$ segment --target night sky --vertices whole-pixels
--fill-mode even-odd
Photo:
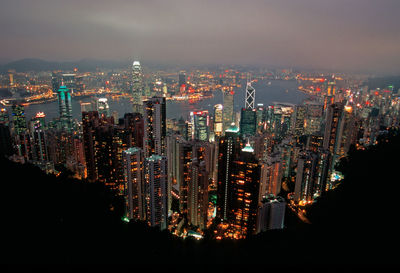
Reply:
[[[37,58],[60,61],[88,58],[107,60],[124,60],[136,57],[143,61],[177,64],[246,64],[333,69],[348,71],[363,71],[395,74],[400,72],[400,0],[281,0],[247,1],[203,0],[199,1],[133,0],[70,0],[66,1],[52,0],[2,0],[0,12],[0,60],[15,60],[23,58]]]

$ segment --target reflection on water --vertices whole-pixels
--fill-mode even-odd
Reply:
[[[274,102],[287,102],[297,104],[302,102],[307,96],[307,95],[297,90],[297,83],[294,81],[271,81],[271,85],[268,85],[268,81],[259,81],[252,84],[256,90],[256,96],[255,98],[256,104],[261,103],[268,105]],[[223,103],[222,95],[222,91],[214,91],[214,98],[205,99],[192,104],[186,101],[167,101],[167,117],[179,119],[181,116],[187,118],[190,111],[207,110],[212,113],[214,104]],[[54,118],[58,117],[58,102],[49,102],[51,103],[32,105],[26,106],[25,110],[27,121],[38,112],[41,111],[46,114],[46,120],[48,121]],[[108,98],[111,113],[116,110],[121,118],[125,114],[123,113],[131,112],[131,104],[129,100],[125,98],[115,99]],[[244,81],[242,84],[242,88],[235,90],[234,101],[234,105],[235,111],[239,111],[244,105],[245,85]],[[91,101],[91,98],[76,98],[72,99],[73,118],[80,120],[81,119],[80,102],[87,102]]]

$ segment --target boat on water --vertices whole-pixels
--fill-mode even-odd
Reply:
[[[268,86],[271,85],[271,81],[270,80],[267,84]]]

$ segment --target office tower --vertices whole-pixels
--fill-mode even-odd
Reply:
[[[293,132],[296,137],[299,137],[303,135],[304,133],[304,129],[306,114],[306,107],[303,105],[296,105],[294,115],[294,117]]]
[[[167,182],[168,178],[167,169],[167,158],[164,156],[156,155],[152,155],[145,159],[145,183],[146,219],[150,226],[158,226],[162,230],[166,229],[167,227],[168,208],[167,205]]]
[[[229,128],[234,120],[234,93],[233,88],[229,88],[231,89],[228,91],[223,91],[223,132]]]
[[[261,134],[262,133],[265,131],[266,127],[266,112],[263,104],[258,103],[260,104],[257,104],[256,113],[256,121],[257,133]]]
[[[185,71],[180,71],[178,75],[178,80],[179,88],[183,87],[182,86],[182,85],[186,85],[186,75]]]
[[[307,135],[315,134],[320,133],[323,117],[323,104],[307,101],[305,104],[306,110],[306,114],[304,126],[304,133]]]
[[[286,204],[285,199],[279,196],[277,197],[271,194],[265,196],[260,203],[258,208],[257,225],[257,233],[264,232],[268,230],[279,229],[284,229],[284,223]]]
[[[13,105],[12,108],[12,120],[14,129],[14,133],[15,135],[19,135],[25,133],[27,130],[27,126],[26,122],[25,115],[24,107],[21,105]]]
[[[255,90],[252,86],[251,83],[252,82],[248,80],[246,87],[245,105],[244,109],[255,109]]]
[[[52,84],[52,89],[54,94],[55,93],[57,92],[61,85],[61,73],[59,72],[52,72],[51,80]]]
[[[132,88],[133,108],[133,112],[136,113],[143,113],[142,102],[143,82],[143,78],[142,69],[139,61],[134,61],[132,67]]]
[[[133,147],[123,151],[123,165],[125,180],[124,187],[126,210],[126,217],[132,219],[145,220],[145,196],[144,173],[144,157],[143,150],[137,147]]]
[[[64,85],[71,93],[75,93],[73,92],[76,91],[76,83],[75,74],[62,74],[62,83],[64,83]]]
[[[198,226],[202,230],[206,229],[208,210],[208,173],[206,170],[206,162],[197,158],[192,158],[192,166],[191,179],[188,186],[188,223],[194,226]]]
[[[209,140],[209,118],[208,111],[199,111],[195,112],[190,112],[190,117],[192,125],[193,130],[192,131],[192,139],[196,140],[207,141]]]
[[[256,111],[255,109],[250,109],[242,108],[241,110],[240,123],[240,134],[245,137],[248,136],[254,136],[256,133],[257,124],[255,123],[257,122]]]
[[[149,157],[154,154],[159,155],[165,155],[166,149],[165,136],[166,138],[166,102],[164,97],[154,97],[144,101],[143,109],[144,115],[144,146],[145,158]]]
[[[214,107],[214,126],[213,128],[215,136],[221,136],[223,131],[223,105],[221,104],[216,104]]]
[[[282,174],[282,163],[281,156],[278,152],[269,156],[267,156],[265,161],[261,165],[260,189],[259,199],[260,201],[264,195],[268,194],[272,194],[276,196],[280,193],[281,188]]]
[[[227,194],[232,196],[231,203],[229,205],[228,222],[231,226],[228,230],[228,236],[239,239],[244,238],[256,232],[256,221],[260,179],[260,167],[254,155],[254,151],[249,142],[241,151],[239,157],[232,162],[232,173],[230,178],[231,190],[232,191]]]
[[[179,133],[185,140],[189,140],[189,126],[188,122],[183,119],[183,117],[182,116],[179,120],[177,125]],[[191,138],[191,135],[190,136]]]
[[[100,116],[103,117],[110,117],[110,111],[108,103],[108,99],[106,98],[99,98],[98,101],[98,106],[97,110]]]
[[[218,166],[217,204],[217,217],[223,222],[228,221],[228,214],[231,210],[230,205],[232,202],[232,198],[231,191],[232,184],[230,181],[231,174],[233,170],[233,162],[237,157],[240,150],[240,144],[239,129],[233,123],[225,132],[225,136],[220,138],[219,143]]]
[[[71,128],[72,116],[72,110],[71,93],[69,89],[64,85],[63,85],[59,87],[58,91],[59,115],[62,126],[64,129],[69,128]]]

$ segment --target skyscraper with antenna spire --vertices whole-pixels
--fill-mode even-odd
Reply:
[[[255,90],[252,86],[251,83],[251,79],[250,75],[248,75],[247,80],[246,90],[245,103],[245,109],[254,109],[255,107]]]
[[[136,113],[142,113],[143,108],[142,107],[142,98],[143,82],[143,78],[142,69],[139,61],[135,60],[133,63],[132,68],[132,88],[133,108],[133,112]]]
[[[252,88],[250,76],[248,74],[247,81],[245,99],[245,107],[241,109],[240,126],[240,134],[243,136],[250,136],[255,135],[256,131],[256,121],[255,98],[255,90],[253,86]]]

